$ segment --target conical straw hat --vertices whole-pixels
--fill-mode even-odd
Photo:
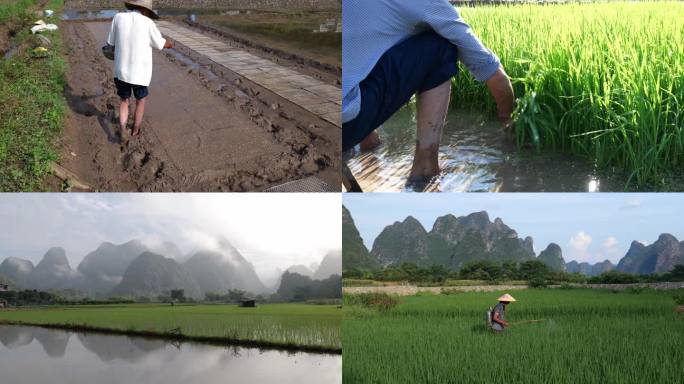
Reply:
[[[153,9],[153,0],[130,0],[124,2],[126,7],[130,9],[131,6],[136,7],[140,7],[144,8],[148,10],[152,13],[152,18],[156,19],[160,18],[157,12]]]
[[[516,299],[514,298],[509,294],[505,294],[498,298],[498,301],[507,302],[516,302]]]

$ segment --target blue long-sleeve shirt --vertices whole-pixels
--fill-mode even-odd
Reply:
[[[343,0],[343,29],[342,122],[351,121],[359,114],[362,96],[358,85],[366,78],[386,51],[411,36],[431,29],[454,44],[458,49],[458,58],[478,81],[486,81],[494,74],[500,65],[499,58],[482,44],[480,40],[474,35],[470,27],[460,16],[457,10],[446,0]]]

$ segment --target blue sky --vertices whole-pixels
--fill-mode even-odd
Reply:
[[[418,219],[429,232],[437,217],[449,213],[460,216],[485,209],[492,219],[499,217],[522,237],[532,236],[537,254],[552,241],[561,246],[566,262],[572,260],[594,262],[610,259],[615,264],[625,254],[633,239],[648,244],[654,242],[661,233],[670,233],[680,240],[684,240],[684,194],[653,193],[649,194],[622,193],[545,193],[533,194],[513,193],[507,194],[501,193],[385,194],[345,194],[342,201],[350,211],[366,245],[370,249],[374,240],[384,227],[411,215]]]
[[[217,247],[219,239],[226,239],[234,245],[248,261],[252,263],[264,282],[274,279],[284,270],[295,264],[309,265],[320,262],[329,251],[341,249],[341,196],[337,194],[272,194],[198,193],[146,194],[142,193],[118,194],[0,194],[0,262],[10,256],[25,258],[37,263],[51,246],[60,246],[65,248],[71,267],[75,269],[84,256],[105,241],[121,243],[137,238],[153,248],[165,241],[172,241],[184,252]]]

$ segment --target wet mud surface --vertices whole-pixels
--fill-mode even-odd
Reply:
[[[154,72],[141,135],[133,139],[118,128],[118,98],[113,82],[112,63],[99,53],[109,29],[109,22],[67,22],[62,27],[68,53],[69,71],[65,93],[70,109],[65,126],[60,165],[77,175],[80,181],[99,191],[258,191],[291,181],[315,176],[336,187],[340,185],[339,179],[340,137],[339,128],[321,123],[317,117],[303,115],[297,106],[278,101],[265,90],[254,89],[242,84],[242,80],[218,73],[202,56],[182,48],[154,53]]]

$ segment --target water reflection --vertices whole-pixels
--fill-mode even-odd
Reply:
[[[109,335],[76,333],[74,338],[72,332],[31,327],[0,326],[0,382],[17,384],[52,383],[88,384],[129,383],[169,384],[178,383],[251,383],[341,383],[341,356],[320,354],[296,353],[236,347],[229,348],[187,343],[178,344],[158,340]]]
[[[506,138],[498,124],[482,114],[460,111],[450,111],[441,144],[439,161],[442,173],[428,184],[419,186],[407,185],[407,181],[412,164],[416,137],[415,106],[409,105],[398,112],[378,130],[383,142],[382,146],[371,152],[361,153],[357,150],[345,154],[348,164],[364,191],[502,191],[540,192],[545,191],[590,192],[622,190],[627,180],[617,175],[599,174],[593,165],[575,157],[558,154],[537,154],[526,150],[519,151],[513,141]]]

